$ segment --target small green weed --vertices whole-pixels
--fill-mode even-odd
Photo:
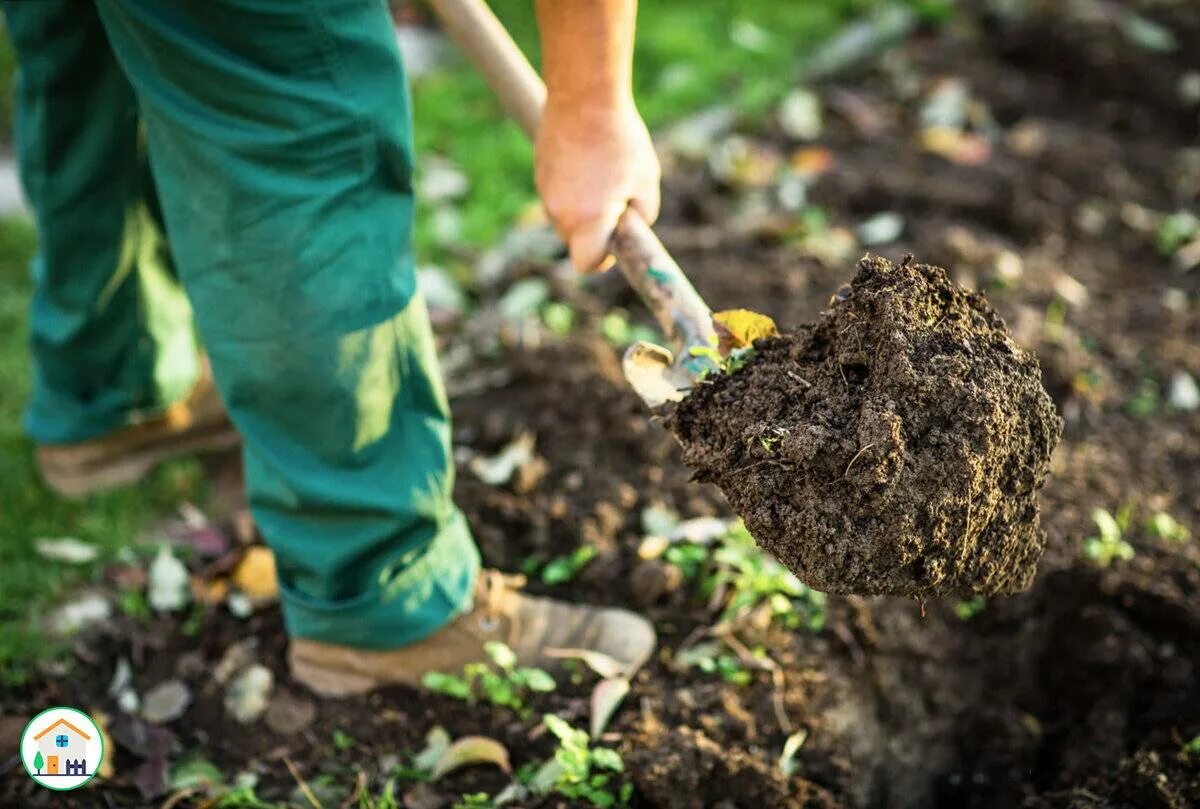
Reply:
[[[984,610],[987,604],[987,599],[982,596],[977,596],[971,599],[960,601],[955,604],[954,609],[955,613],[960,620],[969,621]]]
[[[529,710],[526,700],[531,692],[552,692],[556,686],[554,679],[545,671],[539,668],[516,666],[516,656],[509,647],[502,643],[493,641],[484,645],[492,663],[467,663],[461,676],[440,672],[429,672],[422,678],[422,684],[429,689],[470,703],[480,699],[498,706],[511,708],[523,716],[528,716]]]
[[[550,585],[562,584],[571,580],[599,553],[594,545],[581,545],[569,554],[557,557],[549,561],[541,572],[541,579],[543,583]]]
[[[633,791],[632,783],[625,783],[614,791],[612,782],[613,774],[624,772],[624,765],[619,753],[609,748],[590,746],[588,733],[575,728],[559,717],[547,713],[543,718],[546,727],[560,741],[552,759],[542,766],[530,779],[529,786],[532,791],[543,794],[556,793],[570,799],[583,800],[603,809],[628,803]]]
[[[1127,414],[1138,419],[1147,418],[1157,412],[1161,404],[1161,396],[1158,384],[1152,379],[1147,377],[1142,379],[1133,395],[1124,404],[1124,409]]]
[[[1185,755],[1192,756],[1200,756],[1200,733],[1189,741],[1183,744],[1182,751]]]
[[[1190,533],[1187,527],[1178,522],[1172,515],[1166,512],[1157,512],[1145,523],[1145,530],[1151,535],[1159,538],[1182,542],[1190,538]]]
[[[752,673],[745,668],[738,656],[728,651],[724,645],[716,641],[695,644],[676,656],[676,662],[685,668],[695,668],[705,673],[719,675],[722,680],[738,686],[749,685],[753,677]]]
[[[1164,256],[1171,256],[1182,247],[1200,235],[1200,218],[1190,211],[1181,210],[1163,217],[1156,234],[1156,243],[1159,250]]]
[[[690,356],[707,359],[717,373],[730,374],[740,370],[753,355],[754,351],[753,347],[736,348],[731,351],[728,356],[722,356],[718,348],[719,339],[715,335],[710,337],[710,346],[691,346],[689,350]],[[701,381],[715,371],[711,369],[707,369],[698,376]]]
[[[1133,548],[1123,537],[1123,532],[1128,525],[1131,514],[1129,508],[1125,507],[1118,511],[1115,517],[1105,510],[1098,508],[1093,511],[1092,517],[1098,529],[1099,535],[1087,538],[1084,545],[1085,555],[1102,567],[1109,567],[1115,560],[1128,561],[1136,555]]]
[[[479,792],[462,795],[453,805],[453,809],[490,809],[493,805],[492,800],[488,794],[484,792]]]
[[[760,551],[743,523],[739,521],[721,541],[713,555],[717,567],[704,586],[710,594],[720,587],[727,587],[730,592],[721,618],[731,619],[740,613],[762,607],[768,607],[773,618],[789,629],[804,628],[818,633],[825,625],[825,595],[808,587],[776,560]]]
[[[686,580],[698,583],[701,594],[708,600],[720,592],[724,594],[721,620],[729,620],[741,614],[759,609],[769,609],[771,619],[790,629],[803,628],[818,633],[825,625],[825,594],[808,587],[778,562],[760,550],[742,522],[737,521],[726,534],[710,544],[675,542],[662,553],[664,560],[679,567]]]

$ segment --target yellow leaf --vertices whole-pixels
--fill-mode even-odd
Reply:
[[[209,580],[193,575],[190,580],[191,590],[194,600],[206,604],[213,605],[223,603],[229,591],[229,580],[222,578]]]
[[[272,552],[264,546],[254,546],[248,550],[233,573],[233,583],[248,597],[255,600],[274,599],[278,594],[275,561]]]
[[[728,354],[730,350],[750,346],[757,339],[779,335],[774,321],[768,316],[744,309],[715,312],[712,317],[714,326],[720,339],[719,348],[723,354]]]
[[[96,775],[105,780],[112,778],[115,772],[116,747],[108,731],[109,717],[104,711],[92,710],[89,714],[100,731],[103,747],[103,759]]]

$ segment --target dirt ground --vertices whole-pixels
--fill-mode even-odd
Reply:
[[[1047,3],[1041,17],[1006,23],[977,16],[915,38],[874,66],[820,87],[831,108],[822,140],[837,164],[809,193],[839,221],[857,222],[885,208],[905,214],[905,233],[878,251],[896,260],[907,253],[951,270],[958,282],[984,290],[1019,342],[1034,351],[1065,427],[1040,503],[1047,548],[1031,591],[992,600],[967,620],[953,601],[829,597],[822,631],[767,629],[746,642],[763,643],[780,666],[781,678],[759,671],[746,687],[668,665],[669,655],[712,618],[701,600],[670,583],[649,588],[637,575],[642,508],[664,504],[689,517],[730,514],[717,490],[691,482],[674,441],[624,385],[617,352],[602,340],[570,338],[480,361],[453,376],[492,381],[487,388],[455,397],[456,444],[494,452],[525,429],[534,432],[545,474],[496,488],[462,472],[457,491],[488,564],[513,571],[530,555],[549,557],[591,543],[600,553],[570,584],[531,589],[640,609],[656,622],[663,654],[638,676],[607,737],[623,753],[636,807],[1200,807],[1200,757],[1181,750],[1200,730],[1200,411],[1172,409],[1163,391],[1179,369],[1200,375],[1200,270],[1177,270],[1142,226],[1143,210],[1195,209],[1200,185],[1197,111],[1174,91],[1185,70],[1200,70],[1200,9],[1190,3],[1148,4],[1186,46],[1171,55],[1152,54],[1116,34],[1070,23]],[[219,609],[187,637],[175,627],[116,624],[78,648],[73,674],[33,682],[4,697],[6,714],[29,715],[46,705],[73,704],[119,714],[107,689],[117,657],[129,657],[145,684],[176,676],[191,684],[197,703],[150,743],[143,728],[113,720],[118,759],[139,762],[160,750],[201,751],[223,771],[256,770],[260,797],[286,800],[296,786],[282,759],[314,782],[322,772],[352,786],[357,768],[376,785],[386,756],[419,750],[430,726],[495,737],[521,762],[548,756],[551,739],[512,713],[400,689],[316,706],[316,718],[296,732],[238,724],[226,716],[210,672],[234,640],[253,637],[287,699],[310,700],[286,681],[280,616],[271,609],[242,622]],[[699,165],[680,163],[668,169],[661,235],[710,303],[765,311],[785,327],[811,320],[853,271],[855,261],[822,261],[764,226],[739,227],[741,197]],[[960,164],[913,148],[919,97],[947,76],[962,78],[998,132],[988,159]],[[92,790],[57,796],[12,771],[0,775],[1,806],[154,806],[127,773]],[[1097,507],[1115,513],[1125,505],[1137,516],[1125,534],[1134,556],[1103,568],[1082,551]],[[497,791],[508,781],[497,771],[476,767],[438,782],[431,807],[475,790]],[[615,305],[637,308],[617,279],[603,279],[573,301],[590,318]],[[580,686],[537,697],[536,707],[586,725],[587,688]],[[785,740],[778,709],[809,733],[789,778],[775,765]],[[1168,510],[1193,538],[1174,542],[1142,529],[1145,518]],[[1159,393],[1149,413],[1128,403],[1147,389]],[[330,743],[336,729],[355,737],[346,750]],[[572,806],[559,797],[526,805]]]

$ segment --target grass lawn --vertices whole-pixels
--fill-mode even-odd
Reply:
[[[184,462],[162,468],[146,486],[69,503],[52,496],[36,479],[31,446],[21,432],[20,415],[29,386],[26,315],[31,288],[27,267],[35,246],[35,233],[26,218],[0,218],[0,686],[21,681],[35,661],[56,649],[36,632],[37,621],[53,605],[100,576],[100,564],[71,567],[41,559],[32,551],[35,538],[75,536],[100,548],[100,562],[111,560],[145,530],[150,518],[186,499],[201,497],[203,485],[197,464]],[[714,104],[730,104],[750,120],[765,113],[793,86],[802,55],[853,15],[881,4],[862,0],[811,0],[794,4],[762,0],[683,0],[642,4],[636,66],[637,98],[652,129]],[[507,122],[483,82],[462,62],[416,81],[414,95],[418,155],[439,154],[462,166],[471,181],[471,192],[458,210],[462,231],[452,246],[436,239],[429,208],[419,207],[417,238],[418,261],[442,263],[459,277],[470,269],[469,254],[492,243],[534,199],[531,150],[516,126]],[[495,0],[497,12],[536,61],[536,33],[529,0]],[[0,125],[7,125],[11,109],[12,51],[0,37]],[[945,8],[951,0],[926,0],[912,6]]]

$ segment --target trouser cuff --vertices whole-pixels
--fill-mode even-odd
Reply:
[[[409,645],[434,633],[470,607],[480,563],[479,555],[463,514],[455,509],[454,514],[421,557],[385,583],[379,584],[366,594],[345,600],[332,601],[310,598],[281,584],[281,599],[286,627],[291,637],[360,648],[385,649]]]

